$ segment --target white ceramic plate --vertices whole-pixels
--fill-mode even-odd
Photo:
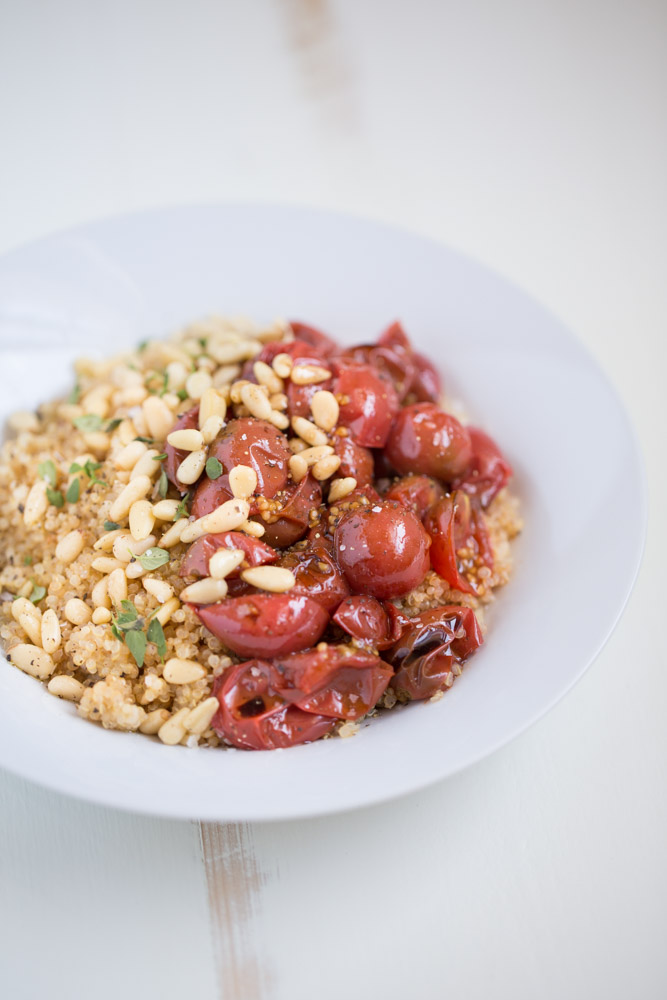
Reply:
[[[626,415],[600,370],[559,322],[523,293],[483,267],[433,242],[376,223],[298,208],[240,205],[175,209],[130,216],[87,226],[16,250],[0,260],[0,347],[3,373],[2,416],[17,408],[31,407],[69,387],[71,360],[82,353],[104,355],[208,313],[246,314],[262,320],[285,316],[311,321],[344,340],[367,340],[399,316],[420,350],[437,360],[449,390],[464,399],[470,415],[500,441],[517,470],[514,486],[523,503],[526,529],[516,545],[516,577],[500,595],[491,613],[488,640],[444,699],[387,714],[351,738],[265,753],[172,748],[142,736],[103,730],[79,719],[71,705],[51,697],[40,683],[0,661],[0,765],[36,782],[94,802],[164,816],[229,820],[279,819],[332,812],[392,798],[450,775],[506,744],[555,704],[581,676],[611,633],[629,594],[640,560],[645,521],[645,493],[641,461]]]

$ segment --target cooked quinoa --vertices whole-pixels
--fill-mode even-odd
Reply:
[[[218,705],[212,694],[213,680],[242,658],[233,654],[201,622],[192,608],[179,599],[188,582],[178,574],[187,545],[178,538],[191,521],[178,493],[166,483],[162,455],[177,417],[197,404],[214,417],[255,415],[256,405],[281,429],[289,427],[279,359],[250,394],[243,391],[242,364],[256,356],[267,342],[294,339],[286,322],[260,328],[246,321],[217,319],[191,325],[168,341],[149,341],[131,352],[100,362],[82,359],[75,366],[76,382],[70,397],[41,405],[35,413],[17,413],[9,420],[8,435],[0,454],[0,638],[8,660],[45,683],[50,694],[75,702],[80,716],[109,728],[156,735],[167,744],[222,746],[224,742],[209,725]],[[522,529],[516,498],[505,488],[494,498],[484,515],[494,554],[494,569],[480,569],[481,584],[476,596],[454,591],[431,569],[421,585],[394,602],[408,617],[448,603],[473,607],[480,618],[497,589],[509,580],[512,568],[510,540]],[[120,607],[130,608],[130,631],[143,636],[138,658],[118,620]],[[127,511],[118,499],[132,481],[135,498]],[[353,735],[359,724],[347,721],[336,729],[340,736]],[[294,454],[313,444],[294,436],[290,445]],[[379,705],[391,709],[397,699],[388,689]],[[235,529],[258,535],[257,526],[248,520]],[[168,551],[168,561],[150,560],[154,551]],[[260,512],[268,524],[273,514],[269,501]],[[205,441],[201,456],[190,464],[206,461]],[[223,423],[213,420],[211,434]]]

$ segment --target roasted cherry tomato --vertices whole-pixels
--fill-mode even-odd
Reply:
[[[349,436],[343,436],[335,435],[332,442],[335,454],[341,459],[341,465],[336,473],[337,477],[354,477],[360,487],[372,484],[374,475],[374,460],[372,451],[358,444]]]
[[[426,476],[407,476],[394,483],[385,494],[385,499],[397,502],[414,513],[423,521],[430,508],[440,499],[444,496],[444,488],[435,480]]]
[[[288,461],[291,456],[285,436],[267,421],[244,417],[230,421],[211,445],[209,455],[218,459],[223,468],[223,474],[213,481],[206,474],[195,491],[191,513],[197,518],[209,513],[232,496],[229,484],[229,470],[240,464],[250,466],[256,472],[258,481],[257,493],[270,499],[287,484],[288,476]]]
[[[340,569],[325,546],[318,546],[300,551],[292,550],[284,554],[280,561],[280,566],[289,569],[295,576],[296,584],[289,592],[291,596],[304,595],[319,603],[330,614],[350,592],[349,587]]]
[[[183,493],[189,488],[177,479],[177,471],[182,461],[190,454],[186,450],[176,449],[169,443],[165,443],[166,458],[164,462],[164,468],[169,481]],[[190,429],[198,429],[199,405],[178,417],[174,425],[170,430],[169,434],[177,430]]]
[[[324,544],[328,550],[333,550],[333,535],[336,527],[346,513],[351,511],[367,508],[380,502],[381,498],[372,485],[368,485],[356,488],[342,499],[333,503],[327,508],[320,508],[321,519],[309,532],[308,539],[313,545]]]
[[[321,382],[305,385],[300,385],[290,380],[286,382],[287,412],[289,417],[302,416],[312,420],[311,402],[316,392],[320,390],[326,390],[331,391],[333,387],[333,379],[329,378]],[[294,365],[308,364],[320,367],[326,367],[327,361],[320,358],[312,357],[299,357]]]
[[[377,703],[393,676],[392,669],[376,655],[358,650],[349,646],[328,646],[324,649],[313,649],[275,660],[275,666],[289,684],[302,693],[295,701],[296,705],[306,711],[341,719],[355,720],[361,718]]]
[[[394,347],[398,347],[404,350],[412,353],[412,345],[408,336],[399,321],[395,321],[386,328],[378,337],[378,344]]]
[[[212,555],[221,548],[241,550],[244,554],[244,561],[239,567],[231,572],[227,578],[229,580],[237,576],[242,569],[273,563],[279,557],[275,549],[261,541],[242,532],[228,531],[215,534],[207,534],[195,541],[188,549],[182,561],[179,573],[182,577],[193,575],[199,577],[209,576],[209,562]]]
[[[412,358],[415,368],[415,375],[410,390],[417,402],[438,402],[442,394],[442,385],[439,373],[435,367],[428,359],[418,352],[413,352]]]
[[[335,556],[353,590],[383,599],[399,596],[420,584],[429,568],[429,538],[417,516],[397,503],[383,502],[349,512],[340,521],[335,530]]]
[[[280,691],[283,678],[274,665],[264,660],[255,659],[231,667],[215,681],[212,694],[218,699],[220,707],[211,723],[216,732],[234,746],[244,749],[267,750],[288,747],[316,740],[332,729],[335,724],[334,719],[302,711],[284,698]]]
[[[264,541],[277,548],[285,548],[300,540],[308,529],[310,521],[310,511],[318,507],[321,502],[322,494],[320,484],[310,474],[298,484],[290,483],[273,498],[268,501],[269,521],[260,516],[252,518],[265,527]]]
[[[457,419],[430,403],[418,403],[403,408],[396,417],[386,445],[386,454],[391,465],[400,474],[405,475],[410,473],[427,475],[448,482],[467,473],[473,456],[469,433]]]
[[[325,358],[337,353],[340,350],[338,344],[328,335],[316,328],[297,321],[290,321],[290,325],[295,336],[299,340],[307,343],[314,347],[318,355]]]
[[[432,540],[430,555],[433,568],[452,587],[465,593],[479,594],[484,585],[480,570],[493,568],[493,554],[483,516],[476,501],[471,501],[467,494],[458,491],[439,500],[427,515],[424,525]]]
[[[282,655],[309,647],[318,641],[328,622],[328,616],[320,604],[305,596],[292,597],[289,593],[275,594],[265,594],[260,593],[225,600],[220,603],[208,605],[195,605],[195,611],[205,626],[230,649],[241,656],[271,656]]]
[[[294,360],[302,358],[318,358],[318,363],[322,364],[324,360],[324,356],[310,343],[304,340],[298,338],[288,342],[273,341],[265,345],[261,351],[252,361],[252,363],[259,360],[271,365],[276,356],[283,353],[288,354]]]
[[[333,621],[353,638],[371,645],[380,650],[386,649],[397,641],[400,631],[400,627],[396,629],[394,619],[390,617],[386,608],[375,598],[368,595],[355,595],[342,601],[333,616]]]
[[[368,344],[360,345],[345,349],[341,356],[361,363],[368,364],[391,380],[400,402],[404,399],[412,387],[416,374],[416,368],[410,352],[398,346]]]
[[[371,366],[344,359],[333,359],[329,366],[334,372],[333,390],[340,404],[339,424],[348,428],[351,436],[358,444],[367,447],[384,447],[394,418],[399,409],[399,401],[391,381]]]
[[[462,490],[472,497],[477,497],[483,508],[487,508],[496,495],[507,483],[512,475],[513,470],[494,441],[482,431],[476,428],[468,427],[473,453],[471,467],[465,476],[456,482],[455,488]]]
[[[391,683],[393,690],[400,696],[415,700],[427,698],[451,685],[455,676],[461,673],[460,665],[483,643],[482,633],[474,613],[471,609],[454,605],[432,609],[410,619],[404,617],[400,639],[384,655],[395,668],[396,674]]]

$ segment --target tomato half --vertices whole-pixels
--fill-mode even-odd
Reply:
[[[194,605],[194,610],[204,625],[230,649],[241,656],[276,656],[304,649],[316,643],[328,625],[328,615],[319,603],[304,595],[291,597],[288,593],[276,594],[259,593],[228,599],[216,604],[206,605]]]
[[[303,710],[341,719],[355,720],[361,718],[377,703],[393,676],[393,670],[376,655],[358,650],[352,647],[327,645],[325,649],[311,649],[275,661],[276,668],[297,691],[304,693],[293,702]]]
[[[333,390],[339,402],[340,408],[339,424],[348,428],[351,436],[358,444],[367,447],[384,447],[391,428],[393,419],[399,409],[399,400],[391,381],[369,365],[358,363],[344,358],[332,360],[330,365],[335,373]]]
[[[310,474],[297,484],[290,483],[268,502],[269,519],[259,516],[251,518],[264,526],[265,530],[263,540],[274,547],[285,548],[299,541],[308,530],[311,510],[319,508],[322,498],[321,484]]]
[[[243,563],[229,574],[228,581],[239,575],[241,569],[273,563],[278,557],[278,553],[270,546],[242,532],[229,531],[216,534],[206,534],[190,545],[182,561],[179,573],[181,577],[190,576],[205,577],[209,575],[209,562],[212,555],[221,548],[242,550],[245,557]]]
[[[342,601],[333,616],[333,621],[353,638],[371,645],[380,650],[386,649],[397,641],[401,627],[396,628],[394,621],[383,604],[375,598],[368,595],[355,595]]]
[[[295,576],[296,584],[289,592],[291,596],[304,595],[319,603],[329,613],[339,605],[341,601],[349,595],[350,589],[339,567],[325,546],[316,546],[303,550],[293,550],[284,554],[280,561],[280,566],[289,569]]]
[[[460,674],[460,666],[483,642],[482,632],[472,609],[453,605],[432,609],[410,619],[404,617],[401,638],[385,653],[386,659],[394,666],[396,673],[391,683],[392,689],[402,697],[417,700],[428,698],[437,692],[451,686],[455,675]]]
[[[391,486],[385,495],[385,499],[395,501],[414,513],[422,522],[426,515],[436,502],[444,496],[444,488],[435,480],[426,476],[409,476],[400,479]]]
[[[472,461],[467,474],[455,483],[455,488],[462,490],[472,497],[477,497],[485,510],[497,494],[508,482],[513,472],[512,468],[493,439],[477,428],[468,427],[472,448]]]
[[[339,351],[339,345],[329,335],[318,329],[298,321],[289,321],[290,325],[295,336],[299,340],[308,343],[315,349],[317,354],[325,358],[331,356]]]
[[[426,516],[424,525],[432,540],[430,556],[433,569],[454,588],[468,594],[478,594],[483,585],[478,573],[482,567],[493,568],[493,553],[482,513],[477,504],[460,490],[438,501]]]
[[[417,403],[405,407],[399,412],[392,427],[386,446],[386,455],[392,467],[400,474],[422,474],[447,482],[465,474],[471,465],[472,449],[468,432],[454,416],[446,413],[432,403]]]

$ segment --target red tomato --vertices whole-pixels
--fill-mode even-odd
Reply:
[[[319,603],[330,614],[350,592],[349,587],[340,569],[324,545],[299,551],[293,550],[282,555],[279,566],[290,569],[296,579],[296,584],[289,592],[291,596],[304,595]]]
[[[470,496],[478,498],[483,508],[486,509],[497,494],[508,482],[513,473],[512,467],[507,461],[494,441],[482,431],[476,428],[468,427],[473,454],[470,468],[464,477],[455,483],[455,488],[463,490]]]
[[[320,390],[332,391],[334,381],[330,378],[322,382],[306,385],[298,385],[290,380],[286,384],[286,393],[288,401],[287,412],[290,417],[301,416],[312,419],[311,405],[312,399],[316,392]],[[311,356],[298,359],[297,364],[309,364],[326,367],[327,362],[323,359]]]
[[[179,481],[176,474],[181,462],[190,454],[185,450],[178,450],[168,443],[165,443],[164,449],[167,457],[164,461],[164,468],[169,481],[182,492],[186,491],[189,487]],[[185,429],[198,429],[199,405],[178,417],[174,425],[170,430],[169,434],[175,431]]]
[[[288,477],[288,461],[291,456],[285,436],[267,421],[244,417],[229,421],[210,447],[209,456],[217,458],[223,468],[223,475],[212,481],[206,474],[195,491],[191,512],[197,519],[209,513],[232,496],[228,474],[231,469],[240,464],[249,466],[255,470],[258,480],[257,493],[269,499],[285,487]]]
[[[444,496],[444,489],[437,481],[426,476],[409,476],[400,479],[392,485],[385,495],[386,500],[395,501],[413,512],[422,522],[430,509],[438,500]]]
[[[394,644],[399,636],[400,628],[394,627],[394,622],[383,605],[373,597],[366,595],[359,595],[349,597],[342,601],[333,617],[333,621],[353,638],[368,643],[381,650],[385,649]]]
[[[408,352],[412,352],[412,346],[408,336],[399,321],[394,321],[378,338],[378,344],[394,347],[398,347]]]
[[[272,547],[242,532],[229,531],[221,533],[205,535],[190,545],[182,561],[179,573],[182,577],[193,575],[199,577],[209,576],[209,562],[212,555],[220,548],[243,550],[245,557],[243,563],[228,576],[228,580],[238,576],[241,569],[272,563],[276,561],[278,554]]]
[[[439,500],[427,515],[424,525],[432,540],[430,555],[433,568],[452,587],[468,594],[478,594],[483,584],[478,576],[481,567],[493,568],[493,555],[483,516],[475,503],[464,492],[458,491]]]
[[[289,354],[292,359],[303,358],[318,358],[318,364],[324,364],[324,356],[310,343],[304,340],[298,338],[288,342],[273,341],[265,345],[261,351],[252,361],[262,361],[269,365],[271,365],[275,357],[279,354],[284,353]]]
[[[461,673],[460,665],[483,643],[482,633],[474,613],[471,609],[454,605],[432,609],[410,619],[403,617],[403,629],[400,638],[385,655],[397,672],[390,685],[398,695],[416,700],[427,698],[451,685],[455,676]]]
[[[329,362],[335,376],[333,390],[339,401],[340,407],[339,423],[349,429],[351,437],[359,444],[366,447],[384,447],[394,418],[399,409],[399,401],[391,382],[370,365],[361,364],[345,359],[340,359]]]
[[[466,473],[471,463],[472,449],[468,432],[457,419],[430,403],[418,403],[403,408],[395,419],[386,447],[386,455],[392,467],[400,474],[423,474],[448,482]]]
[[[392,669],[376,655],[343,645],[309,650],[276,660],[276,667],[298,692],[304,692],[293,702],[305,711],[341,719],[355,720],[361,718],[377,703],[393,676]]]
[[[285,700],[281,693],[282,677],[271,663],[257,658],[230,668],[214,682],[212,696],[217,697],[220,706],[211,723],[216,732],[234,746],[244,749],[267,750],[289,747],[318,739],[333,728],[335,720],[303,711]]]
[[[339,351],[339,346],[330,336],[315,328],[297,321],[290,321],[290,325],[295,336],[299,341],[304,341],[314,347],[318,355],[325,358]]]
[[[275,512],[270,516],[277,518],[268,522],[259,516],[252,518],[265,527],[264,541],[277,548],[286,548],[301,539],[308,529],[310,521],[310,511],[319,507],[323,496],[320,485],[310,474],[298,484],[290,483],[273,498],[275,502]]]
[[[391,380],[400,402],[404,399],[410,390],[416,375],[416,369],[410,352],[399,346],[379,345],[360,345],[345,349],[341,356],[357,362],[369,365]]]
[[[415,375],[410,390],[418,402],[438,402],[442,394],[442,385],[440,375],[434,365],[423,355],[417,352],[413,352],[412,359],[415,366]]]
[[[195,605],[194,609],[204,625],[230,649],[241,656],[269,656],[282,655],[309,647],[318,641],[328,623],[328,615],[316,601],[304,596],[291,597],[289,593],[277,594],[259,593],[225,600],[220,603],[208,605]]]
[[[336,473],[337,477],[355,477],[358,486],[364,486],[372,484],[374,476],[374,460],[372,452],[358,444],[349,436],[341,436],[335,435],[332,442],[335,454],[341,458],[341,465]]]
[[[361,507],[344,515],[335,529],[334,544],[335,556],[353,590],[383,599],[399,596],[420,584],[429,568],[429,538],[417,517],[397,503],[381,502],[368,507]]]

